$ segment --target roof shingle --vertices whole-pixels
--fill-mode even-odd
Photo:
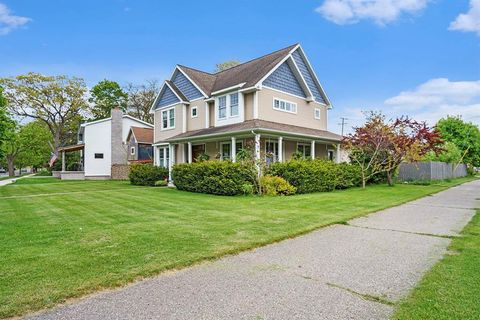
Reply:
[[[152,144],[153,142],[153,130],[152,128],[148,128],[134,127],[132,125],[131,129],[138,143]]]

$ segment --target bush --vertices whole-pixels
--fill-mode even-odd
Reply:
[[[260,183],[262,194],[274,196],[280,195],[284,195],[286,196],[295,194],[296,188],[289,183],[281,177],[275,176],[264,176],[260,178]]]
[[[253,166],[237,163],[233,163],[229,161],[205,161],[203,162],[178,164],[173,167],[172,178],[177,189],[186,191],[222,195],[236,195],[246,193],[245,184],[255,185],[256,171]]]
[[[166,180],[160,180],[156,181],[154,185],[158,187],[163,187],[168,185],[168,181]]]
[[[42,169],[36,173],[35,176],[52,176],[52,172],[47,169]]]
[[[278,176],[283,178],[296,188],[296,193],[305,193],[331,191],[335,189],[341,189],[359,185],[361,181],[361,172],[358,166],[345,163],[341,164],[337,164],[331,161],[321,160],[291,160],[286,162],[280,163],[279,162],[272,164],[268,170],[268,175]]]
[[[162,167],[154,166],[151,164],[134,164],[130,166],[129,177],[131,184],[135,185],[150,186],[155,186],[156,182],[160,180],[166,180],[168,177],[168,169]]]

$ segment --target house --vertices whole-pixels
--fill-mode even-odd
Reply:
[[[128,152],[128,161],[132,162],[153,163],[153,127],[151,128],[140,127],[132,126],[127,136]]]
[[[281,161],[288,160],[296,153],[305,158],[321,158],[340,161],[340,135],[327,131],[327,112],[331,107],[331,103],[300,44],[296,44],[217,73],[211,73],[180,65],[176,66],[169,80],[165,81],[150,110],[154,115],[154,161],[156,165],[170,168],[177,163],[194,162],[200,155],[204,154],[213,159],[236,161],[236,153],[249,143],[254,144],[255,158],[264,158],[268,161]]]
[[[126,165],[128,162],[128,146],[127,139],[132,127],[153,130],[153,125],[125,114],[118,108],[114,108],[111,113],[111,117],[81,124],[78,133],[78,144],[71,146],[63,147],[58,150],[61,154],[62,164],[62,170],[59,174],[62,179],[102,179],[119,178],[112,172],[112,168],[116,165]],[[80,151],[81,157],[81,166],[84,171],[67,171],[65,167],[65,152]]]

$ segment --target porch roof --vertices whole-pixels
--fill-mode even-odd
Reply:
[[[224,136],[230,134],[248,133],[252,131],[255,131],[259,133],[271,133],[284,136],[292,136],[331,141],[334,142],[339,142],[342,140],[342,136],[325,130],[314,129],[291,125],[256,119],[252,120],[248,120],[240,123],[191,131],[179,134],[163,141],[156,142],[156,143],[165,142],[173,142],[191,140],[197,140],[203,138],[212,138],[216,136]]]

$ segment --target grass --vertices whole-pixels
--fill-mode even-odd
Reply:
[[[284,197],[225,197],[190,193],[164,188],[136,187],[121,181],[61,181],[54,178],[24,178],[0,189],[0,318],[24,314],[60,303],[67,299],[87,294],[101,289],[121,286],[139,278],[154,275],[168,269],[179,268],[205,260],[263,245],[301,234],[334,223],[341,223],[355,217],[396,205],[439,191],[468,180],[467,178],[424,186],[399,184],[392,188],[382,185],[369,186],[364,190],[357,188],[341,191]]]
[[[426,274],[418,286],[413,290],[412,294],[399,305],[393,319],[434,319],[438,320],[449,319],[480,319],[480,210],[477,210],[477,214],[462,232],[462,237],[454,238],[449,248],[449,253]]]

